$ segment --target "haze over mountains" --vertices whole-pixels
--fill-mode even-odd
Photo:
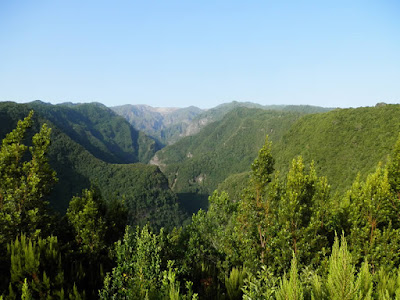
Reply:
[[[161,108],[152,107],[147,105],[127,105],[111,107],[116,113],[122,116],[136,129],[144,132],[158,141],[162,144],[169,145],[174,143],[183,137],[193,135],[199,132],[202,128],[211,123],[222,119],[224,115],[236,108],[240,107],[255,108],[267,110],[273,110],[315,112],[325,112],[331,110],[331,108],[327,108],[303,105],[268,105],[264,106],[259,104],[248,102],[241,102],[233,101],[233,102],[222,104],[216,107],[209,109],[203,109],[193,106],[182,108],[169,108],[165,107]]]

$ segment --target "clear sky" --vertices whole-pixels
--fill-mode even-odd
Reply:
[[[248,101],[264,104],[305,104],[335,107],[373,106],[378,102],[400,103],[400,0],[294,1],[228,1],[188,0],[184,1],[162,0],[158,1],[44,0],[20,0],[16,1],[0,1],[0,101],[28,102],[37,99],[50,103],[98,101],[108,106],[127,104],[146,104],[154,106],[184,107],[191,105],[208,108],[230,101]]]

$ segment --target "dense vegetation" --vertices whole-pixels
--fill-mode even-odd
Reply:
[[[129,208],[128,212],[130,224],[144,224],[148,222],[158,228],[162,226],[172,227],[178,225],[182,220],[182,215],[177,206],[175,194],[168,187],[168,182],[164,176],[157,167],[139,163],[133,164],[113,164],[107,163],[95,157],[68,135],[68,124],[75,124],[71,121],[65,120],[61,128],[45,118],[52,113],[56,116],[61,112],[69,112],[65,118],[75,114],[64,107],[36,104],[40,107],[45,106],[45,109],[40,110],[32,118],[32,130],[28,131],[27,140],[28,145],[31,132],[39,131],[41,124],[46,123],[52,128],[51,137],[51,143],[48,149],[48,156],[50,164],[57,174],[58,182],[51,191],[50,198],[51,207],[64,214],[72,197],[81,193],[83,189],[94,187],[108,201],[123,198],[126,206]],[[14,103],[1,103],[0,108],[0,121],[3,125],[0,129],[0,137],[4,137],[6,133],[12,130],[12,126],[16,126],[17,121],[27,115],[32,107],[31,105],[18,105]],[[115,122],[123,122],[119,128],[123,131],[127,122],[118,116]],[[100,113],[95,104],[91,114],[101,113],[104,108],[100,107]],[[75,128],[89,126],[82,121],[76,126],[71,126]],[[76,109],[89,109],[91,106],[81,108],[80,104]],[[101,140],[109,139],[105,133]],[[131,141],[128,135],[126,143]],[[82,118],[89,119],[83,114]],[[43,114],[42,110],[49,110]],[[96,124],[101,124],[100,119]],[[104,125],[105,128],[112,125]],[[97,132],[101,132],[99,128]]]
[[[39,101],[35,101],[27,105],[60,129],[74,141],[81,145],[93,155],[98,158],[106,162],[113,163],[131,163],[140,162],[147,163],[154,154],[160,147],[154,140],[148,137],[141,132],[136,130],[125,120],[117,115],[110,109],[99,103],[50,105]]]
[[[400,296],[400,217],[400,136],[395,144],[391,157],[386,163],[378,163],[373,171],[363,179],[355,176],[352,186],[343,194],[333,196],[327,178],[318,176],[316,163],[306,164],[301,156],[294,157],[287,171],[278,172],[272,152],[274,145],[267,139],[252,164],[249,177],[238,199],[232,201],[226,192],[213,192],[208,212],[201,210],[193,216],[190,224],[182,228],[153,230],[149,225],[125,227],[129,211],[119,196],[107,202],[96,189],[84,190],[70,201],[65,217],[60,218],[52,214],[47,205],[50,190],[57,182],[57,175],[52,169],[47,156],[51,140],[51,130],[45,123],[37,127],[31,113],[3,138],[0,150],[0,242],[1,259],[0,286],[3,299],[249,299],[395,299]],[[29,128],[38,129],[36,133],[28,135]],[[30,142],[30,146],[25,146],[26,137]]]
[[[272,151],[278,169],[282,170],[282,174],[288,171],[288,161],[298,155],[302,155],[305,163],[315,160],[317,173],[327,177],[332,184],[333,192],[343,193],[350,185],[359,171],[363,180],[379,161],[385,161],[400,129],[400,105],[381,105],[377,107],[350,109],[338,109],[324,113],[308,114],[240,108],[229,113],[221,120],[208,125],[197,135],[185,138],[170,146],[164,148],[158,152],[151,162],[159,165],[168,178],[173,190],[186,200],[187,207],[195,211],[192,203],[199,204],[196,197],[206,195],[203,199],[212,193],[219,185],[235,198],[241,193],[242,179],[248,177],[249,166],[256,156],[258,150],[262,145],[263,135],[268,134],[275,145]],[[208,204],[204,200],[203,208]]]
[[[358,171],[365,180],[367,174],[373,171],[379,161],[385,161],[395,142],[400,131],[400,105],[377,105],[379,106],[347,109],[338,109],[327,113],[307,115],[297,121],[274,147],[273,154],[280,168],[287,170],[287,161],[300,154],[306,163],[315,160],[318,173],[327,177],[337,191],[344,192],[351,184]]]
[[[303,105],[268,105],[264,106],[249,102],[241,102],[233,101],[233,102],[222,104],[207,110],[203,110],[194,106],[183,108],[155,108],[145,105],[123,105],[110,108],[124,118],[136,129],[144,132],[164,145],[169,145],[173,144],[184,137],[194,135],[200,132],[202,128],[213,122],[221,120],[227,114],[233,110],[241,107],[250,108],[255,108],[267,110],[289,111],[293,112],[312,113],[325,112],[332,109],[326,108]]]

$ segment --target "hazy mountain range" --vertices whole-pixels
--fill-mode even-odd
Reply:
[[[136,129],[142,131],[164,145],[169,145],[174,143],[183,137],[194,135],[207,125],[218,120],[222,119],[225,114],[238,107],[257,108],[265,110],[281,110],[285,111],[314,112],[325,112],[332,109],[305,105],[296,106],[290,105],[270,105],[264,106],[249,102],[241,102],[233,101],[207,110],[192,106],[184,108],[157,108],[146,105],[127,105],[111,107],[112,110],[123,117]]]

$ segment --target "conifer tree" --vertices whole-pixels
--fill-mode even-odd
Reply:
[[[362,260],[367,259],[372,266],[385,265],[398,265],[400,258],[398,251],[393,251],[400,246],[399,229],[392,226],[398,224],[397,207],[392,205],[396,202],[396,197],[391,190],[388,173],[388,168],[382,167],[380,163],[373,174],[369,174],[365,182],[361,182],[359,178],[355,181],[351,189],[347,194],[345,200],[348,204],[349,215],[351,224],[350,235],[350,247],[354,255],[357,262],[361,263]],[[381,251],[385,249],[384,253]]]
[[[328,275],[326,280],[327,288],[329,294],[329,298],[333,300],[350,300],[355,299],[359,289],[359,285],[355,280],[355,269],[350,252],[348,251],[346,239],[342,236],[341,240],[341,244],[339,247],[339,240],[336,236],[332,251],[329,261]]]
[[[8,245],[8,249],[11,260],[11,264],[10,273],[11,277],[10,284],[10,290],[19,295],[25,294],[25,298],[30,296],[36,299],[44,299],[47,297],[59,297],[64,294],[64,273],[62,267],[61,254],[59,250],[57,237],[51,236],[45,239],[33,237],[29,238],[23,234],[15,239],[16,240]]]
[[[302,284],[298,275],[297,262],[295,255],[293,254],[289,276],[288,280],[286,273],[281,280],[279,289],[276,292],[276,300],[300,300],[304,299],[303,290]]]

